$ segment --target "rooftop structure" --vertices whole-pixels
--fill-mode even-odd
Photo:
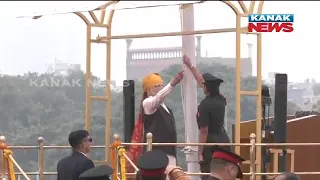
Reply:
[[[181,64],[182,52],[182,47],[155,48],[137,49],[130,49],[133,40],[128,39],[126,40],[127,46],[127,52],[126,65],[127,79],[140,79],[150,73],[155,72],[160,72],[165,69],[172,65],[177,64]],[[197,63],[202,63],[206,64],[219,63],[231,67],[235,68],[236,61],[234,57],[216,57],[202,56],[201,49],[201,36],[196,36],[196,52]],[[241,65],[242,77],[248,77],[252,76],[252,44],[248,43],[248,58],[242,58]]]

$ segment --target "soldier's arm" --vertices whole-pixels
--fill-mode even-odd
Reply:
[[[200,128],[199,137],[199,143],[205,143],[207,139],[208,133],[208,127],[210,119],[209,115],[210,111],[208,105],[203,102],[199,105],[199,108],[198,114],[199,122],[198,120]],[[198,154],[201,155],[202,155],[203,150],[203,146],[200,145],[198,148]]]

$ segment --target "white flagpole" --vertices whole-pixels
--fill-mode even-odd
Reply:
[[[184,112],[184,118],[186,134],[185,135],[186,142],[191,143],[198,143],[198,128],[196,120],[197,106],[197,85],[192,73],[189,69],[185,67],[185,71],[184,78],[182,84],[182,92]],[[194,31],[194,12],[193,5],[182,5],[180,11],[181,15],[182,31]],[[182,53],[187,55],[190,58],[193,65],[196,66],[195,45],[195,35],[188,35],[186,36],[182,36]],[[194,173],[199,172],[199,168],[197,152],[197,147],[185,147],[184,151],[186,155],[186,159],[188,167],[188,172],[192,172]],[[196,176],[192,176],[191,179],[195,180],[200,178]]]

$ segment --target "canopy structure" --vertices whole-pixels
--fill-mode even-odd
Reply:
[[[201,3],[204,1],[135,1],[137,2],[133,1],[125,1],[121,2],[121,1],[118,3],[113,5],[115,10],[135,9],[140,8],[161,7],[164,6],[175,6],[179,5],[192,4]]]
[[[19,9],[16,13],[16,18],[30,18],[37,19],[36,17],[46,16],[51,15],[58,15],[74,13],[79,13],[91,11],[102,10],[106,8],[108,3],[103,2],[99,1],[70,1],[52,2],[50,1],[46,2],[41,1],[37,2],[33,2],[35,6],[30,6],[30,2],[23,2],[19,2],[19,6],[17,7],[25,7],[23,3],[27,4],[28,3],[30,8],[23,8]],[[41,7],[41,9],[40,9],[36,7]],[[13,2],[16,3],[18,2]]]
[[[105,157],[105,162],[110,162],[110,155],[111,120],[110,113],[111,115],[110,99],[111,93],[110,86],[107,85],[105,96],[92,96],[90,87],[91,73],[91,44],[94,43],[106,44],[106,82],[111,82],[111,49],[112,39],[144,38],[151,37],[174,36],[182,36],[185,42],[189,41],[191,45],[183,45],[183,52],[190,52],[194,47],[192,39],[190,35],[216,33],[223,33],[236,32],[236,49],[235,53],[236,59],[236,114],[235,122],[234,143],[240,144],[240,130],[241,108],[241,95],[256,96],[257,111],[256,112],[256,143],[261,143],[261,87],[262,83],[261,68],[261,47],[262,39],[260,33],[251,33],[257,37],[257,86],[257,90],[245,91],[241,90],[241,34],[249,34],[247,27],[241,27],[241,18],[246,17],[250,14],[261,14],[264,5],[264,1],[257,2],[252,0],[249,5],[245,5],[243,1],[220,1],[230,7],[235,14],[236,24],[235,28],[200,30],[195,31],[186,19],[192,18],[191,13],[193,8],[192,4],[206,2],[204,1],[183,1],[179,2],[161,1],[130,2],[124,1],[110,1],[108,2],[91,2],[92,4],[80,7],[75,7],[71,9],[52,10],[41,13],[30,12],[30,14],[23,15],[19,15],[20,18],[24,17],[28,17],[33,19],[37,19],[45,15],[49,15],[73,13],[80,17],[86,23],[87,33],[87,42],[86,49],[87,53],[86,60],[86,98],[85,121],[86,119],[85,127],[90,133],[91,125],[91,100],[101,100],[106,102],[106,106]],[[182,23],[182,31],[177,32],[145,34],[123,35],[111,36],[113,17],[117,10],[120,10],[164,6],[175,6],[180,4]],[[257,168],[256,173],[261,173],[261,146],[256,146],[256,166],[251,164],[252,168]],[[94,27],[104,28],[107,36],[98,36],[92,40],[91,32]],[[188,98],[193,90],[186,88],[185,102],[188,102]],[[240,147],[236,145],[235,152],[240,155]],[[101,12],[99,18],[95,13],[96,10]],[[185,120],[189,122],[194,121],[194,118]],[[85,13],[89,13],[90,17],[85,16]],[[190,116],[194,116],[190,114],[185,118],[190,118]],[[193,61],[195,57],[191,54]],[[258,180],[262,177],[258,176],[257,179]],[[188,127],[197,127],[193,125]],[[58,2],[62,4],[64,2]]]
[[[116,10],[136,9],[139,8],[160,7],[163,6],[176,6],[186,4],[190,4],[201,3],[204,1],[132,1],[134,2],[128,1],[110,1],[106,3],[99,1],[73,1],[63,2],[65,1],[57,2],[41,2],[36,2],[37,5],[33,7],[20,9],[19,10],[16,15],[17,18],[29,18],[36,19],[42,16],[55,15],[59,15],[73,13],[82,13],[92,11],[105,10],[107,7]],[[46,7],[42,9],[34,8],[38,6],[38,7]],[[51,6],[43,6],[49,4]],[[19,2],[19,3],[21,7],[21,2]]]

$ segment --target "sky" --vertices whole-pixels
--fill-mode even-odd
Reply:
[[[50,64],[53,64],[55,59],[83,65],[81,69],[85,69],[86,48],[86,28],[84,23],[80,18],[73,14],[56,15],[46,16],[36,20],[28,18],[15,18],[19,16],[24,16],[38,14],[47,14],[92,8],[104,2],[31,2],[6,2],[0,1],[0,21],[1,25],[0,32],[0,71],[4,74],[21,74],[30,71],[45,72]],[[295,14],[294,33],[263,33],[262,66],[263,76],[267,77],[268,72],[274,72],[287,73],[290,81],[302,81],[307,78],[314,78],[320,82],[319,65],[316,60],[319,56],[318,43],[320,39],[319,28],[319,23],[315,23],[319,18],[320,2],[288,1],[265,1],[263,13]],[[180,31],[180,16],[178,6],[167,6],[169,7],[148,8],[125,10],[116,10],[113,21],[112,30],[113,35],[135,34]],[[195,30],[230,28],[235,27],[235,16],[232,10],[222,2],[207,2],[195,5]],[[226,33],[224,34],[217,34],[203,35],[202,55],[222,57],[235,57],[235,33]],[[126,40],[112,40],[112,62],[111,79],[115,80],[120,83],[125,77]],[[181,46],[181,37],[135,39],[131,48],[174,47]],[[92,73],[104,79],[106,70],[105,65],[105,45],[92,44]],[[241,52],[242,57],[248,57],[247,43],[253,43],[253,59],[254,73],[256,69],[256,44],[254,35],[242,35]],[[94,30],[91,37],[104,36],[106,32],[99,30]],[[124,5],[134,6],[128,2],[122,2],[113,8],[117,9]],[[246,27],[247,21],[244,17],[242,25]]]

